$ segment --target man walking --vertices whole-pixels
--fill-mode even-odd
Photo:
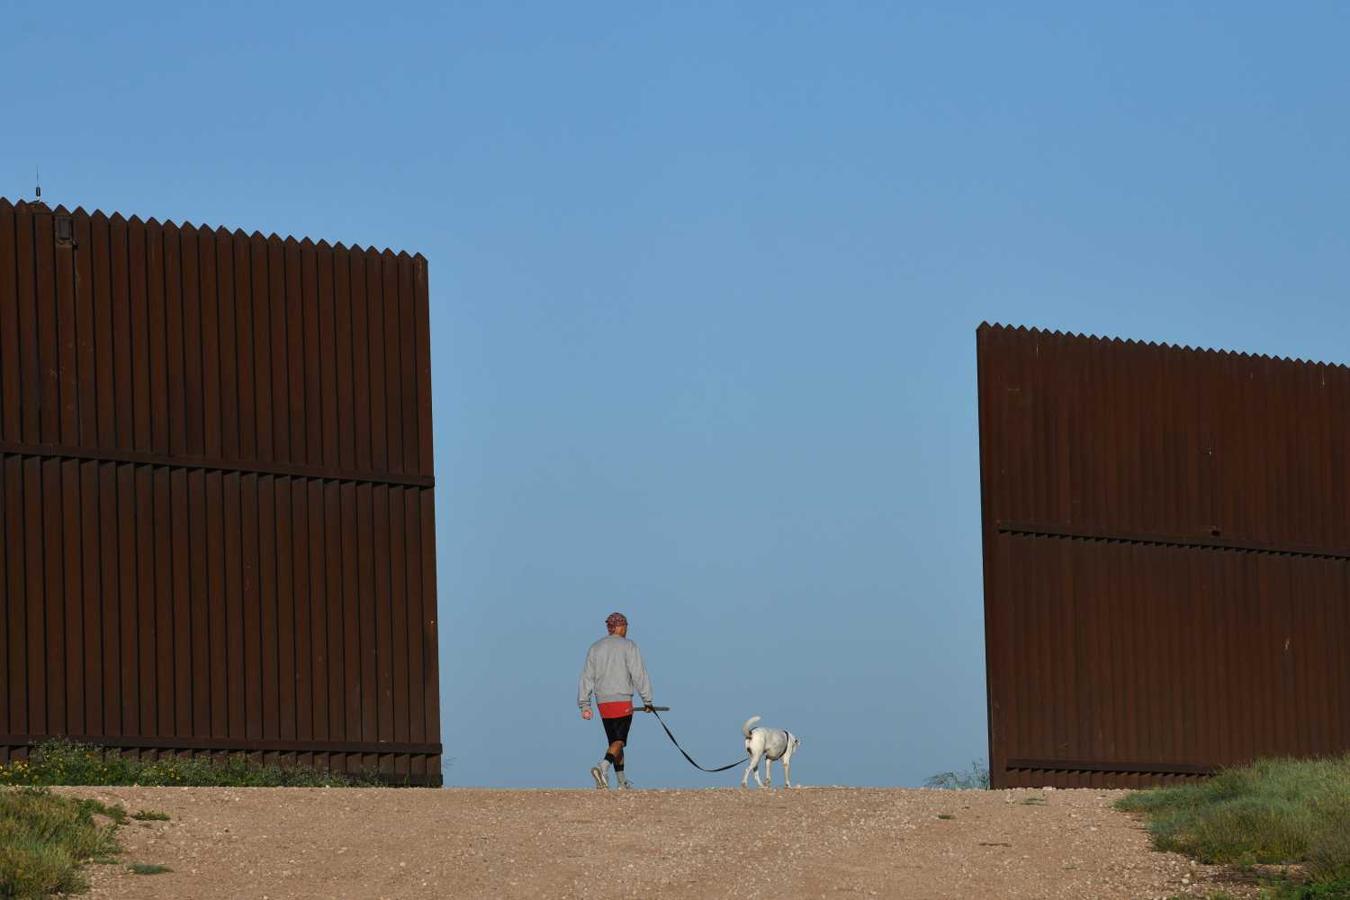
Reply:
[[[593,693],[597,701],[608,744],[606,756],[590,771],[598,789],[608,789],[608,768],[613,765],[619,789],[631,788],[625,773],[624,752],[633,715],[632,696],[635,690],[642,698],[645,711],[652,712],[652,690],[639,649],[635,643],[627,638],[628,622],[622,613],[614,612],[606,620],[607,636],[597,641],[589,648],[580,679],[578,701],[582,718],[588,720],[592,718],[591,699]]]

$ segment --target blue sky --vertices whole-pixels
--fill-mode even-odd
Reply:
[[[1344,65],[1350,10],[1342,4],[777,4],[61,4],[0,2],[0,196],[30,197],[35,163],[51,202],[421,251],[430,261],[434,363],[443,729],[450,785],[581,786],[603,742],[598,725],[577,719],[573,694],[583,654],[613,608],[628,613],[672,727],[699,761],[719,765],[738,756],[740,723],[753,713],[804,736],[795,772],[805,784],[908,785],[986,754],[974,333],[982,319],[1346,362],[1350,311],[1350,69]],[[630,773],[643,786],[717,786],[734,778],[696,773],[645,718],[634,725]]]

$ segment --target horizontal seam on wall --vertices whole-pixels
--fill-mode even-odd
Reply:
[[[357,473],[306,465],[216,460],[178,456],[170,456],[138,451],[75,448],[61,445],[39,444],[0,441],[0,455],[89,462],[141,465],[153,467],[227,473],[252,474],[301,479],[388,485],[421,488],[434,488],[434,477],[388,473]]]
[[[35,745],[49,740],[62,740],[108,748],[184,751],[241,752],[299,752],[428,755],[439,755],[442,751],[441,743],[288,740],[278,739],[243,739],[221,738],[52,735],[0,735],[0,746],[14,747]]]
[[[1210,538],[1094,532],[1046,525],[1008,522],[995,524],[997,533],[1021,537],[1043,537],[1056,539],[1114,543],[1196,550],[1211,550],[1346,561],[1350,561],[1350,550],[1343,551],[1284,545],[1275,545]]]
[[[1216,772],[1216,767],[1202,764],[1106,761],[1011,758],[1005,762],[1005,770],[1082,771],[1116,773],[1199,775],[1208,775]]]

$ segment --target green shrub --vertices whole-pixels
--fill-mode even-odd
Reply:
[[[44,788],[0,788],[0,898],[34,898],[56,893],[80,893],[87,890],[87,881],[81,871],[81,863],[93,859],[108,860],[119,851],[115,834],[118,820],[125,820],[125,812],[119,807],[108,807],[95,801],[83,801],[51,794]],[[93,819],[96,813],[110,816],[115,821],[102,826]]]
[[[1207,863],[1254,864],[1297,864],[1304,867],[1308,883],[1288,881],[1275,886],[1276,897],[1350,897],[1350,756],[1334,759],[1312,760],[1261,760],[1251,766],[1224,771],[1203,783],[1132,793],[1116,803],[1121,810],[1145,813],[1157,849],[1180,852]]]
[[[1294,882],[1286,880],[1278,884],[1272,885],[1268,891],[1262,894],[1263,900],[1347,900],[1350,896],[1350,881],[1342,880],[1331,882],[1317,881],[1309,883]]]
[[[1350,888],[1350,813],[1340,812],[1330,816],[1331,822],[1329,827],[1319,830],[1310,840],[1307,855],[1307,870],[1315,881],[1326,883],[1340,882]]]
[[[990,786],[990,776],[987,766],[981,761],[972,761],[970,768],[964,771],[950,771],[939,773],[929,777],[925,782],[925,787],[943,789],[966,790],[980,789],[987,790]]]
[[[253,762],[243,753],[220,757],[166,757],[156,760],[136,759],[96,747],[57,739],[45,742],[35,748],[29,760],[19,760],[0,767],[0,785],[79,785],[320,787],[369,786],[381,783],[372,776],[357,776],[298,766],[263,765]]]
[[[166,821],[170,820],[170,815],[159,811],[141,810],[131,815],[131,818],[138,821]]]

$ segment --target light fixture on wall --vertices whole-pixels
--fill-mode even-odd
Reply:
[[[54,222],[55,240],[60,245],[75,246],[73,231],[73,224],[71,216],[59,214],[55,216]]]

